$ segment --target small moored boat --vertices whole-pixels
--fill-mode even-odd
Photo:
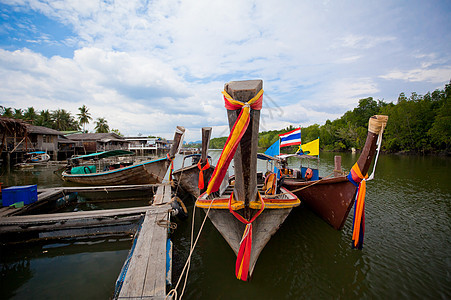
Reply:
[[[202,130],[202,147],[201,154],[192,154],[184,157],[181,168],[173,172],[174,181],[186,192],[192,195],[196,198],[200,196],[201,193],[205,191],[207,185],[214,170],[214,166],[211,165],[211,159],[207,154],[211,133],[211,127],[204,127]],[[186,160],[191,159],[191,165],[187,166],[184,165]]]
[[[105,185],[121,185],[144,184],[150,184],[161,183],[164,178],[169,166],[171,166],[176,153],[178,152],[185,130],[182,126],[177,126],[172,147],[166,157],[154,160],[147,161],[135,164],[120,164],[116,166],[109,167],[101,171],[98,171],[95,164],[82,165],[82,161],[87,160],[96,159],[94,160],[115,156],[133,154],[133,152],[121,150],[114,150],[80,156],[68,159],[68,167],[62,174],[63,179],[67,181],[83,184],[100,186]]]
[[[34,151],[36,152],[32,152],[26,153],[25,163],[39,163],[46,162],[50,160],[50,155],[43,151]]]
[[[342,229],[349,213],[354,203],[359,185],[352,179],[352,175],[342,175],[335,177],[324,178],[319,177],[318,168],[301,166],[298,170],[283,168],[279,171],[284,175],[281,179],[281,185],[292,191],[318,215],[333,227],[338,230]],[[382,134],[388,120],[388,116],[378,115],[369,118],[369,127],[365,145],[356,163],[353,168],[362,174],[367,174],[376,154],[377,141],[380,148]],[[316,158],[303,155],[297,155],[295,154],[290,157],[306,158],[309,159]],[[286,162],[281,164],[286,166]]]

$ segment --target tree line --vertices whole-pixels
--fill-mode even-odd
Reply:
[[[396,104],[375,100],[371,97],[360,99],[357,107],[347,112],[341,117],[333,121],[327,120],[324,125],[314,124],[301,129],[302,143],[307,143],[320,137],[320,149],[326,151],[347,151],[353,148],[362,149],[366,140],[369,117],[373,115],[380,114],[389,116],[388,122],[383,135],[383,150],[389,152],[404,152],[425,153],[442,152],[449,153],[451,149],[451,82],[442,90],[436,90],[428,93],[423,96],[414,92],[409,98],[403,92],[399,96]],[[285,133],[296,128],[291,126],[285,129],[260,132],[258,144],[261,151],[266,149],[278,139],[280,134]],[[210,142],[210,147],[220,149],[224,146],[227,137],[213,138]],[[294,152],[297,147],[287,148],[287,152]]]
[[[84,105],[78,108],[79,112],[75,117],[69,112],[64,109],[59,109],[51,111],[47,109],[47,110],[36,111],[33,107],[29,107],[26,109],[19,109],[8,107],[0,106],[0,110],[1,116],[6,117],[23,120],[28,123],[37,126],[41,126],[51,128],[60,131],[77,131],[82,130],[82,132],[87,132],[86,125],[89,124],[92,118],[86,105]],[[104,118],[97,118],[95,122],[95,127],[94,129],[96,133],[108,133],[110,130],[107,120]],[[113,132],[120,134],[117,129],[112,129]]]

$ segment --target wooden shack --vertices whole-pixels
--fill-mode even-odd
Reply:
[[[113,133],[80,133],[78,134],[73,134],[67,135],[67,138],[76,142],[75,149],[76,154],[85,154],[111,150],[128,150],[128,146],[129,142],[122,137],[117,134]]]

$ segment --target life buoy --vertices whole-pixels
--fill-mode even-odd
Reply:
[[[305,178],[306,180],[310,180],[312,178],[313,174],[313,173],[312,169],[308,168],[307,167],[305,174]]]

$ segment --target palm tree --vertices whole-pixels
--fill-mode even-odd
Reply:
[[[40,112],[36,120],[36,121],[35,125],[40,126],[48,127],[51,128],[52,126],[52,116],[49,110],[47,109],[48,110],[44,110],[40,111]]]
[[[38,116],[35,111],[33,107],[29,107],[25,112],[23,117],[25,118],[23,119],[29,122],[31,123],[29,124],[34,124]]]
[[[96,122],[96,126],[95,127],[96,133],[108,133],[109,131],[109,127],[105,118],[98,118]]]
[[[13,118],[18,119],[23,119],[22,110],[23,109],[14,109],[14,111]]]
[[[12,108],[10,107],[3,107],[3,112],[2,116],[7,117],[13,118],[11,117],[13,117]]]
[[[79,124],[83,126],[83,132],[86,132],[85,127],[85,125],[89,123],[90,120],[92,120],[92,118],[89,112],[88,113],[88,108],[84,105],[81,107],[77,109],[81,112],[78,114],[77,115],[79,120]]]
[[[75,120],[70,113],[63,109],[59,109],[57,110],[52,112],[51,114],[52,124],[53,122],[52,128],[61,131],[75,130],[79,130],[79,124]]]

